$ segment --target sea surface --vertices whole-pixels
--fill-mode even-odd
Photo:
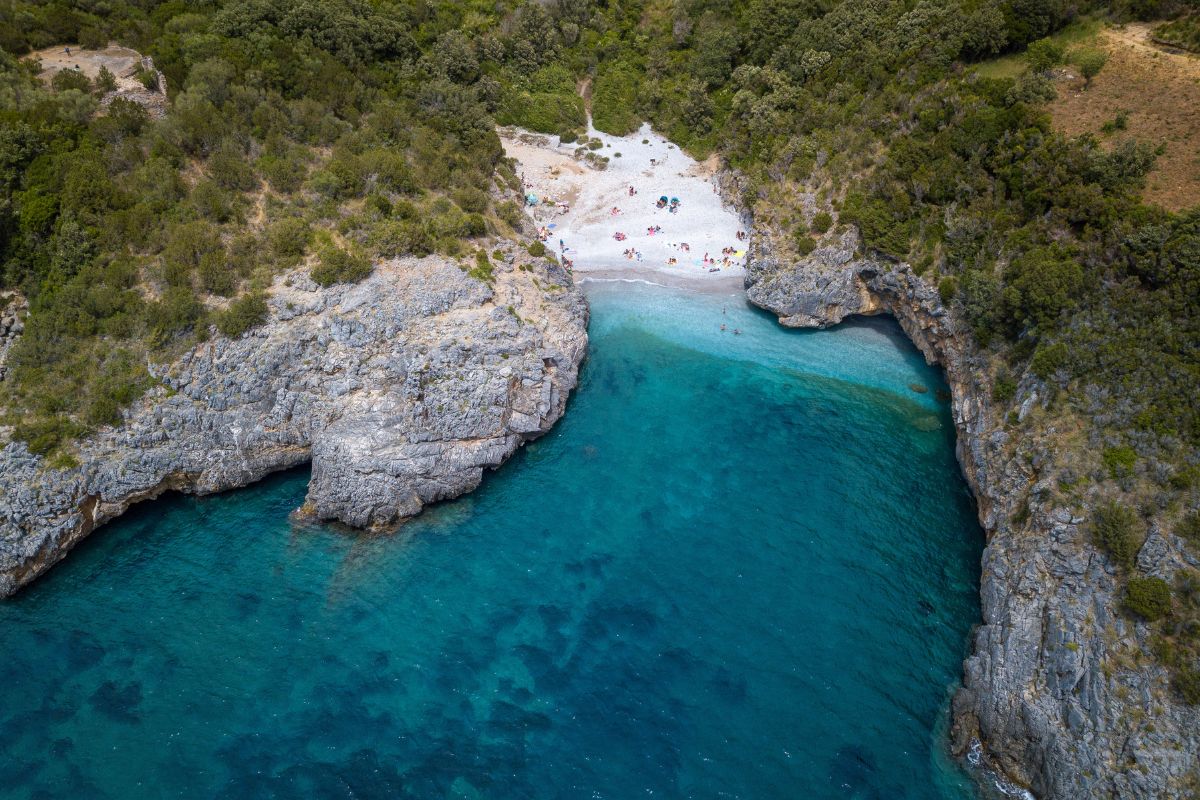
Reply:
[[[786,331],[736,297],[690,294],[637,284],[590,282],[592,347],[566,416],[548,435],[530,444],[468,497],[435,506],[393,535],[356,535],[333,527],[295,527],[287,518],[304,496],[307,471],[291,471],[244,490],[206,498],[176,496],[145,504],[90,537],[48,575],[0,608],[0,798],[748,798],[960,799],[973,797],[970,782],[945,753],[947,710],[978,610],[978,566],[982,543],[972,501],[956,465],[944,383],[887,319],[854,322],[827,332]]]

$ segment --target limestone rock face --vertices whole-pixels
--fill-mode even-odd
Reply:
[[[28,311],[28,304],[21,295],[0,293],[0,381],[4,380],[7,373],[7,359],[9,351],[24,330],[24,319]]]
[[[498,466],[527,440],[543,433],[562,415],[587,347],[585,300],[559,266],[541,260],[515,268],[520,257],[511,249],[488,286],[441,257],[384,262],[362,283],[321,289],[300,272],[275,281],[269,322],[238,339],[214,338],[154,371],[162,384],[127,411],[124,425],[100,431],[80,444],[77,468],[54,470],[16,441],[0,448],[0,596],[8,595],[55,563],[81,538],[134,503],[172,489],[201,495],[247,485],[274,471],[312,461],[312,477],[301,515],[362,527],[389,526],[417,513],[425,504],[456,496],[477,487],[485,469]]]
[[[981,577],[982,618],[964,666],[963,684],[953,701],[952,741],[959,755],[981,754],[983,764],[1007,783],[1028,789],[1038,798],[1159,798],[1188,796],[1200,762],[1200,711],[1177,700],[1170,691],[1167,672],[1149,655],[1149,629],[1121,615],[1116,569],[1090,543],[1084,517],[1055,505],[1049,481],[1056,455],[1052,434],[1033,422],[1009,433],[1001,410],[993,408],[987,355],[978,350],[964,324],[945,308],[937,291],[906,265],[862,253],[854,230],[828,237],[807,258],[785,263],[774,256],[768,237],[757,234],[751,245],[747,297],[792,327],[829,327],[854,314],[890,313],[929,361],[943,366],[951,391],[958,460],[977,500],[980,521],[987,534]],[[1138,561],[1149,574],[1170,575],[1189,564],[1190,555],[1153,527]],[[1021,419],[1038,400],[1037,388],[1022,385]]]

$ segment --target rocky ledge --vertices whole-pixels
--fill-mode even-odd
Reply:
[[[268,323],[234,340],[219,337],[197,346],[172,363],[154,369],[161,384],[128,411],[123,426],[102,430],[78,445],[78,467],[57,471],[16,441],[0,448],[0,596],[8,596],[62,558],[77,541],[133,504],[171,489],[199,495],[245,486],[272,472],[311,461],[312,477],[301,515],[363,527],[386,527],[418,512],[425,504],[467,493],[480,483],[484,469],[498,466],[526,441],[547,431],[563,412],[587,346],[585,300],[559,266],[509,246],[490,283],[477,280],[450,261],[436,257],[383,262],[361,283],[321,289],[300,271],[275,280]]]
[[[963,323],[944,306],[937,292],[906,265],[863,254],[853,230],[826,238],[810,256],[787,264],[774,256],[768,237],[758,234],[751,246],[747,293],[751,302],[776,314],[788,326],[825,328],[856,314],[890,313],[929,361],[943,366],[951,391],[959,463],[977,499],[980,521],[987,535],[981,578],[982,619],[964,667],[963,685],[953,701],[952,745],[958,754],[991,770],[1006,793],[1020,794],[1025,788],[1038,798],[1159,798],[1192,796],[1200,746],[1200,713],[1171,696],[1167,672],[1149,657],[1149,628],[1120,614],[1116,568],[1090,544],[1085,511],[1056,506],[1049,479],[1055,458],[1053,418],[1035,414],[1047,392],[1032,377],[1021,382],[1016,401],[1019,429],[1006,424],[1007,408],[993,407],[988,354],[979,351]],[[1153,526],[1138,558],[1141,570],[1170,580],[1178,569],[1197,565],[1178,539]]]

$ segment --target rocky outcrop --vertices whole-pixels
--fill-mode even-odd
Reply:
[[[856,233],[826,236],[814,253],[791,264],[775,258],[768,237],[758,234],[752,244],[746,293],[752,302],[778,315],[783,325],[827,328],[854,314],[891,313],[930,362],[943,366],[951,391],[959,463],[977,499],[980,521],[987,534],[981,574],[982,623],[977,629],[953,707],[953,746],[959,754],[981,762],[1007,784],[1028,788],[1037,798],[1158,798],[1187,796],[1200,754],[1200,713],[1171,697],[1167,673],[1149,657],[1149,629],[1120,614],[1116,568],[1090,545],[1083,513],[1056,504],[1050,476],[1054,473],[1053,418],[1012,428],[1005,410],[993,406],[987,354],[979,351],[961,321],[944,306],[937,292],[906,265],[863,254]],[[1138,558],[1144,572],[1171,576],[1188,563],[1180,541],[1153,530]],[[1041,402],[1037,382],[1022,382],[1016,403],[1022,419]]]
[[[21,295],[0,293],[0,381],[5,379],[7,372],[7,359],[9,351],[24,329],[24,319],[28,311],[28,304]]]
[[[546,431],[562,414],[586,350],[587,303],[558,265],[509,246],[490,283],[475,279],[453,262],[437,257],[382,262],[362,283],[321,289],[299,272],[277,279],[271,294],[269,322],[237,339],[213,338],[154,371],[161,384],[130,409],[122,426],[103,430],[78,445],[77,467],[54,470],[16,441],[0,449],[0,595],[8,595],[61,559],[76,542],[135,503],[170,490],[204,494],[247,485],[274,471],[312,461],[312,479],[301,513],[315,519],[340,521],[356,527],[384,527],[417,513],[424,505],[467,492],[526,441]]]

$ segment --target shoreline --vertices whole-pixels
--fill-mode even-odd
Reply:
[[[594,269],[576,268],[573,273],[576,284],[586,293],[586,283],[634,283],[681,290],[698,294],[722,296],[735,295],[745,296],[744,280],[741,276],[727,275],[711,278],[701,278],[655,270],[637,272],[600,268]]]
[[[558,137],[511,128],[499,131],[506,154],[516,162],[526,199],[526,213],[534,220],[540,240],[578,276],[594,274],[604,277],[653,276],[648,280],[687,289],[713,283],[721,292],[732,285],[742,289],[749,238],[741,215],[723,199],[714,163],[695,161],[645,124],[635,133],[620,138],[589,128],[584,144],[563,144]]]

